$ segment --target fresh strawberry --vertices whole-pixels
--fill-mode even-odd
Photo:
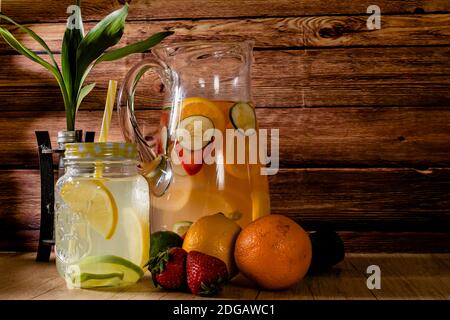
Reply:
[[[186,264],[187,280],[188,287],[193,294],[196,294],[208,296],[213,295],[221,291],[228,278],[228,274],[226,264],[221,260],[215,257],[207,255],[197,251],[190,251],[187,256]]]
[[[186,283],[186,260],[187,252],[181,248],[174,247],[158,254],[150,260],[149,267],[152,275],[152,279],[155,286],[160,286],[165,289],[179,289],[184,287]]]

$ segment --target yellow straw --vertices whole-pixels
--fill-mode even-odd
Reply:
[[[101,128],[99,140],[99,142],[107,142],[108,140],[109,133],[112,116],[116,94],[117,86],[117,81],[113,80],[110,80],[109,82],[107,95]]]
[[[100,133],[99,142],[107,142],[109,134],[112,116],[116,94],[117,86],[117,81],[113,80],[109,81],[107,96],[102,122]],[[94,175],[97,178],[101,178],[103,173],[103,168],[102,164],[97,162],[96,165]]]

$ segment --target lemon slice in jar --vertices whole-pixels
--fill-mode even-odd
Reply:
[[[86,180],[72,179],[64,184],[61,189],[60,193],[63,200],[72,211],[79,214],[88,222],[90,227],[106,239],[110,239],[114,234],[118,223],[118,211],[116,203],[112,194],[104,184],[99,180]]]
[[[137,211],[132,208],[125,208],[123,211],[123,230],[124,230],[128,248],[130,261],[139,266],[144,266],[148,262],[149,258],[149,249],[150,239],[149,228],[148,224],[143,221],[139,216]]]

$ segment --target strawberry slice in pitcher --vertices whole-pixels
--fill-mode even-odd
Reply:
[[[194,151],[190,151],[182,148],[179,144],[178,141],[175,145],[175,151],[177,152],[178,156],[181,161],[181,164],[183,168],[188,175],[192,176],[198,173],[201,169],[203,165],[203,151],[202,149]],[[201,163],[195,163],[199,160],[197,159],[201,159]]]

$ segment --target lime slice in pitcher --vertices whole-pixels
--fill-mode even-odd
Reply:
[[[188,230],[193,223],[194,222],[188,221],[179,221],[173,224],[173,232],[177,233],[179,236],[183,236]]]
[[[66,272],[66,282],[69,287],[83,288],[102,287],[116,286],[122,284],[131,284],[136,282],[145,274],[141,268],[130,261],[114,255],[104,255],[102,256],[89,256],[81,260],[79,264],[69,266],[68,270]]]
[[[90,227],[100,234],[106,239],[109,239],[113,236],[117,226],[118,218],[118,211],[116,203],[112,194],[104,184],[99,180],[88,180],[74,179],[67,182],[62,186],[60,194],[64,202],[69,206],[71,210],[79,214],[89,222]]]
[[[252,129],[256,130],[256,117],[254,108],[251,104],[242,102],[238,102],[233,105],[230,110],[229,114],[231,122],[236,129],[243,134],[247,135],[252,133],[252,131],[246,131]]]

